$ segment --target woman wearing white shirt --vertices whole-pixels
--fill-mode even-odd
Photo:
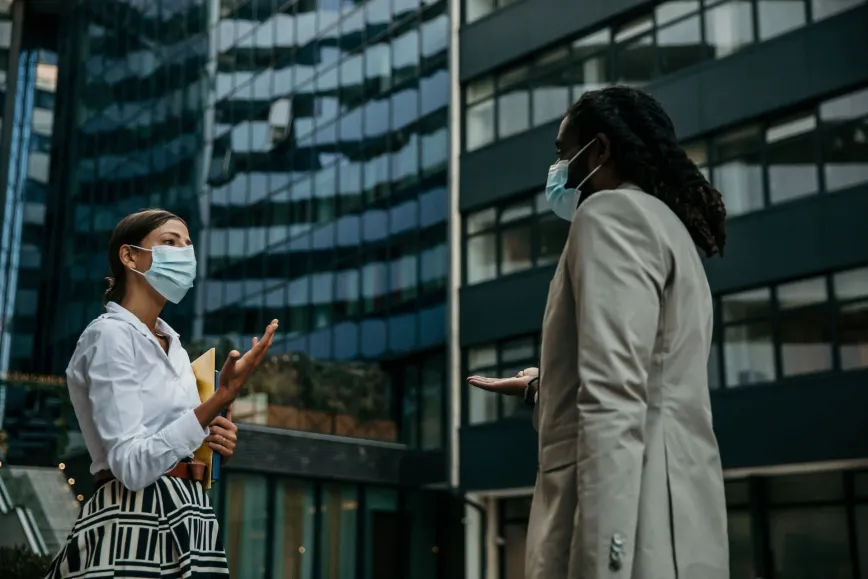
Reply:
[[[219,387],[213,396],[201,404],[188,355],[181,346],[178,334],[158,317],[167,300],[177,304],[193,285],[197,266],[186,222],[165,210],[146,210],[128,216],[116,226],[109,244],[109,262],[113,277],[106,293],[106,313],[94,320],[82,333],[67,370],[68,389],[92,462],[91,469],[99,489],[84,506],[67,542],[56,557],[48,578],[130,577],[175,577],[196,578],[229,577],[225,554],[217,534],[217,522],[202,483],[206,475],[204,465],[193,460],[192,453],[205,442],[225,459],[234,453],[237,429],[223,414],[269,349],[278,324],[274,319],[260,340],[254,339],[252,348],[244,356],[233,350],[221,371]]]

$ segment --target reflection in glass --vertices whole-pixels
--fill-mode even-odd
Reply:
[[[465,0],[464,4],[465,20],[469,24],[495,10],[496,0]]]
[[[290,479],[280,479],[275,488],[274,521],[274,528],[271,540],[273,548],[273,558],[272,577],[279,579],[313,579],[315,496],[312,482]]]
[[[514,134],[527,130],[529,126],[529,117],[530,111],[529,92],[525,84],[528,72],[527,67],[520,67],[502,74],[498,79],[498,86],[499,94],[497,100],[498,132],[498,138],[502,139]]]
[[[722,58],[753,42],[753,28],[752,3],[748,0],[731,0],[705,10],[705,33],[706,41],[711,47],[716,58]]]
[[[497,248],[495,235],[491,233],[474,236],[468,239],[467,244],[467,270],[466,275],[468,284],[478,283],[492,279],[497,276],[497,260],[496,256]]]
[[[763,322],[758,322],[729,326],[724,329],[724,350],[726,387],[735,387],[771,381],[775,378],[774,361],[774,349],[770,324]]]
[[[358,505],[357,487],[346,485],[330,484],[323,485],[320,509],[321,516],[320,537],[320,576],[332,579],[356,579],[356,565]]]
[[[822,123],[822,130],[825,182],[826,190],[831,192],[868,182],[868,148],[865,144],[868,140],[868,88],[825,102],[820,106],[820,116]]]
[[[753,544],[752,522],[749,511],[728,511],[728,530],[730,565],[730,578],[735,579],[755,579],[754,562],[755,558]]]
[[[570,102],[570,79],[565,73],[568,64],[567,60],[569,53],[567,49],[563,48],[546,53],[537,59],[534,66],[536,75],[532,82],[532,100],[533,104],[532,115],[532,122],[535,127],[550,121],[562,119]]]
[[[616,62],[618,82],[629,86],[641,87],[654,78],[656,68],[653,36],[648,34],[619,47],[616,53]]]
[[[532,266],[531,254],[532,250],[531,233],[531,228],[530,223],[506,228],[501,231],[501,275],[506,275],[527,269]]]
[[[813,579],[820,576],[826,579],[852,579],[853,573],[850,563],[849,538],[846,512],[844,507],[828,507],[793,508],[772,511],[770,518],[770,544],[776,577],[780,579]]]
[[[368,540],[366,564],[363,574],[364,579],[396,578],[401,576],[400,569],[400,561],[405,551],[399,547],[405,544],[402,538],[403,526],[398,508],[398,496],[396,491],[384,488],[368,487],[366,494],[366,507],[363,515],[364,535]]]
[[[837,340],[839,344],[839,355],[842,370],[848,370],[868,368],[868,300],[839,306],[837,317]]]
[[[467,107],[466,118],[466,150],[472,151],[490,143],[494,140],[494,101],[489,99]]]
[[[866,0],[811,0],[811,13],[813,21],[821,20],[863,4]]]
[[[227,505],[221,525],[225,539],[225,547],[231,575],[235,577],[248,577],[252,579],[264,579],[266,570],[267,510],[268,494],[266,490],[265,476],[234,474],[226,475],[222,483],[226,485]]]
[[[741,292],[723,296],[721,300],[722,312],[724,322],[736,321],[761,317],[765,317],[769,314],[771,305],[771,292],[769,288],[758,288],[758,289]]]
[[[793,119],[771,126],[766,132],[769,194],[770,202],[774,204],[796,199],[808,195],[817,193],[819,189],[818,178],[818,165],[816,139],[816,118],[813,114],[809,116]]]
[[[806,5],[805,0],[757,0],[757,8],[760,40],[764,41],[805,25],[807,19],[806,14]]]
[[[778,304],[778,309],[786,309],[822,303],[828,301],[828,293],[826,279],[825,277],[819,277],[778,285],[776,289]]]
[[[444,410],[443,399],[445,388],[445,381],[444,364],[442,359],[436,358],[427,363],[423,368],[421,388],[422,404],[421,431],[421,442],[420,446],[424,449],[440,449],[443,445],[443,414]]]
[[[701,26],[700,17],[697,15],[657,30],[657,48],[659,56],[660,75],[670,74],[699,62],[705,59],[705,55],[701,40]],[[683,4],[691,5],[691,1]]]
[[[782,371],[784,376],[790,376],[831,370],[832,364],[832,354],[831,321],[825,309],[811,309],[788,315],[780,322],[780,342]]]
[[[863,298],[868,297],[868,268],[860,268],[839,273],[833,276],[833,281],[836,298],[841,301]]]
[[[713,140],[716,162],[713,172],[713,184],[723,194],[728,216],[739,215],[760,209],[764,206],[762,165],[759,151],[762,143],[759,130],[755,127],[749,127],[722,135]]]

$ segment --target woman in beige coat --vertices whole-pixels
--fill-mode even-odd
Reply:
[[[539,438],[539,467],[528,531],[525,579],[729,579],[727,522],[719,451],[713,430],[706,371],[712,333],[712,299],[698,250],[709,256],[723,252],[725,211],[721,197],[678,146],[672,122],[657,102],[641,91],[623,86],[586,93],[567,113],[557,137],[558,161],[550,168],[546,191],[552,211],[571,222],[568,239],[550,286],[542,328],[541,362],[538,378],[533,368],[512,379],[469,378],[471,385],[498,392],[520,394],[533,407]]]

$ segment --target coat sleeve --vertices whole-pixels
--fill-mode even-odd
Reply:
[[[579,387],[577,401],[579,415],[577,450],[578,511],[576,515],[570,567],[578,570],[577,576],[588,579],[607,577],[631,577],[645,445],[645,427],[648,393],[648,378],[659,321],[660,307],[669,261],[659,237],[659,231],[649,223],[646,213],[638,206],[635,191],[607,191],[589,198],[576,214],[567,242],[567,265],[577,318]]]

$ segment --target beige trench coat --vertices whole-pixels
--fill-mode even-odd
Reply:
[[[729,579],[727,524],[721,465],[712,423],[706,368],[712,333],[712,300],[698,251],[683,224],[664,203],[630,185],[591,196],[576,212],[563,253],[551,283],[543,322],[539,396],[534,419],[539,435],[539,467],[527,536],[526,579]]]

